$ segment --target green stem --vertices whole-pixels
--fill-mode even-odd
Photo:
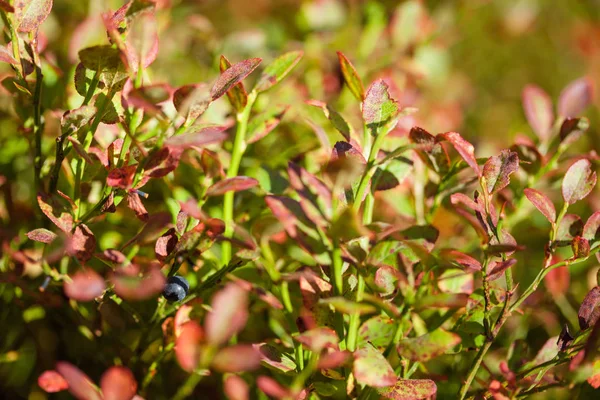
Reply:
[[[32,45],[34,48],[33,53],[36,76],[35,88],[33,97],[34,111],[34,126],[35,144],[34,167],[34,173],[35,187],[37,191],[43,191],[41,176],[41,171],[43,163],[42,154],[42,141],[43,127],[41,119],[42,88],[43,76],[39,56],[36,49],[37,47],[37,40],[32,39]]]
[[[193,372],[187,379],[184,383],[178,390],[172,400],[182,400],[186,398],[191,395],[195,388],[200,382],[203,378],[203,376],[196,372]]]
[[[360,314],[356,313],[350,316],[347,340],[347,348],[350,352],[354,352],[356,350],[358,338],[358,333],[360,325]],[[358,277],[356,300],[357,302],[361,302],[363,299],[365,288],[365,282],[363,276],[357,273]]]
[[[492,345],[492,341],[488,340],[480,349],[475,358],[471,366],[466,380],[461,387],[459,393],[459,399],[464,400],[472,383],[487,352]]]
[[[246,147],[245,138],[247,130],[249,119],[253,105],[259,93],[252,91],[248,97],[247,103],[243,110],[236,115],[237,125],[233,146],[230,164],[227,173],[227,178],[232,178],[237,176],[242,158]],[[223,219],[226,225],[224,236],[231,237],[234,229],[233,222],[234,191],[231,191],[224,194],[223,211]],[[226,265],[230,262],[232,254],[231,242],[225,241],[222,244],[222,265]]]

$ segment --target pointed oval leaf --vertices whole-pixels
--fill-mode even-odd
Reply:
[[[204,333],[200,325],[194,321],[189,321],[181,326],[181,330],[175,342],[175,355],[180,366],[186,371],[191,372],[198,366],[200,359],[200,354],[201,350],[200,346],[204,338]]]
[[[398,400],[422,400],[430,398],[435,395],[437,391],[437,387],[433,380],[426,379],[400,379],[392,387],[377,389],[377,392],[385,399]]]
[[[518,170],[519,166],[519,159],[517,153],[507,150],[503,150],[499,155],[490,157],[483,167],[483,175],[486,180],[486,186],[489,194],[496,193],[506,187],[510,182],[510,175]]]
[[[362,324],[359,329],[359,335],[358,344],[360,348],[365,343],[370,343],[374,346],[380,348],[386,347],[391,343],[397,329],[397,325],[392,319],[379,315],[381,316],[376,316],[369,319]]]
[[[240,62],[233,65],[221,74],[213,86],[210,93],[213,101],[221,97],[229,90],[245,78],[258,67],[262,60],[261,58],[252,58]]]
[[[14,8],[15,22],[19,31],[22,32],[30,32],[38,30],[40,25],[43,23],[50,13],[53,5],[53,0],[15,0],[13,4]]]
[[[37,198],[39,206],[42,212],[60,229],[69,235],[73,227],[73,218],[71,214],[64,211],[55,211],[53,206],[50,202],[50,199],[44,194],[38,194]]]
[[[67,382],[57,371],[51,370],[47,370],[42,373],[38,378],[38,384],[45,392],[50,393],[54,393],[62,391],[68,389],[69,386]]]
[[[547,218],[550,223],[554,223],[556,220],[556,211],[554,205],[548,197],[536,189],[527,188],[524,189],[524,193],[528,200]]]
[[[211,367],[222,373],[237,373],[256,370],[260,367],[261,357],[259,352],[252,345],[238,344],[221,349],[215,356],[212,362]]]
[[[592,326],[594,326],[600,317],[600,287],[596,286],[589,291],[582,302],[578,312],[578,317],[580,328],[584,330]]]
[[[457,250],[451,249],[444,249],[440,251],[440,257],[449,262],[453,264],[457,264],[461,266],[468,272],[481,271],[482,267],[480,262],[474,258],[468,255]]]
[[[209,127],[192,128],[184,134],[173,136],[166,141],[165,145],[173,149],[186,149],[192,147],[202,147],[210,144],[219,143],[225,140],[228,136],[225,130],[228,128],[221,126],[207,126]]]
[[[271,88],[285,78],[298,63],[303,56],[303,51],[290,51],[278,57],[265,68],[254,89],[258,92],[263,92]]]
[[[516,264],[517,260],[513,258],[504,261],[494,262],[490,266],[487,277],[488,281],[493,281],[498,279],[503,276],[505,271],[509,268]]]
[[[554,120],[554,115],[552,102],[549,96],[540,88],[534,85],[527,85],[524,89],[522,95],[522,101],[526,117],[533,130],[541,140],[548,140]]]
[[[437,329],[434,331],[415,338],[409,338],[401,340],[397,346],[398,354],[403,357],[407,358],[412,361],[419,361],[424,362],[443,354],[447,351],[461,342],[461,338],[457,334],[445,331],[441,329]]]
[[[88,376],[71,363],[63,361],[58,361],[56,367],[57,372],[67,381],[69,387],[68,390],[76,399],[97,400],[103,400],[100,392]]]
[[[243,329],[248,318],[248,294],[246,290],[234,283],[231,283],[214,295],[211,303],[212,309],[206,317],[205,322],[206,334],[208,342],[215,345],[219,345],[225,343],[235,334]]]
[[[64,289],[66,296],[77,301],[91,301],[102,294],[106,287],[104,279],[97,273],[94,270],[88,269],[85,271],[80,271],[71,276],[71,280],[65,282]]]
[[[570,244],[573,238],[582,234],[584,225],[581,219],[578,215],[574,214],[566,214],[562,219],[558,227],[557,232],[555,239],[559,244],[565,246]]]
[[[399,113],[399,107],[395,100],[391,99],[388,89],[388,85],[382,80],[377,80],[367,90],[362,108],[363,119],[366,125],[373,131],[375,131],[382,127],[391,123]]]
[[[583,231],[583,237],[587,239],[588,241],[593,242],[600,238],[600,211],[596,211],[590,216],[584,226]]]
[[[239,82],[226,92],[230,103],[234,109],[238,112],[242,111],[246,105],[248,96],[245,88],[242,82]],[[227,58],[223,55],[221,55],[219,67],[221,72],[222,73],[229,69],[232,65]]]
[[[27,237],[31,240],[39,242],[48,244],[55,240],[59,236],[45,228],[40,228],[31,231],[27,233]]]
[[[129,25],[125,45],[125,51],[127,62],[132,70],[137,71],[139,67],[146,68],[156,59],[158,52],[159,42],[156,17],[153,10],[143,11],[135,17]]]
[[[69,240],[67,251],[70,255],[75,257],[83,264],[90,260],[96,247],[96,240],[94,235],[90,229],[84,224],[80,224],[75,229],[73,236]]]
[[[372,345],[368,343],[354,353],[354,361],[353,372],[358,383],[374,387],[386,387],[396,384],[397,378],[393,369],[385,357]]]
[[[247,190],[252,188],[258,185],[259,183],[256,179],[245,176],[235,176],[237,177],[228,178],[220,181],[214,184],[207,189],[206,195],[210,197],[215,196],[220,196],[228,192],[232,191],[237,192]]]
[[[138,384],[132,372],[128,368],[121,366],[114,366],[106,370],[102,376],[100,382],[100,386],[105,400],[131,400],[136,395]]]
[[[587,107],[591,104],[593,95],[593,83],[588,77],[582,77],[568,84],[562,91],[559,97],[558,104],[558,113],[563,117],[576,117],[583,113]]]
[[[356,98],[361,102],[365,99],[364,87],[362,82],[354,66],[342,52],[338,51],[337,53],[341,69],[344,79],[349,89]]]
[[[592,170],[592,166],[590,161],[586,159],[580,159],[570,166],[563,179],[562,186],[562,192],[564,200],[569,204],[573,204],[578,201],[586,197],[591,191],[595,185],[597,177],[596,172]]]
[[[176,233],[175,228],[171,228],[160,237],[157,241],[155,245],[155,255],[158,260],[162,262],[172,253],[176,246],[178,242],[178,237]]]
[[[476,159],[473,145],[462,137],[459,133],[455,132],[448,132],[443,134],[439,134],[436,138],[439,142],[438,138],[442,138],[450,142],[455,149],[468,165],[476,172],[478,176],[481,176],[481,171],[478,164]]]

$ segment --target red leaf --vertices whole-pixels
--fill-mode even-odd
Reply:
[[[62,391],[68,389],[69,386],[66,380],[57,372],[53,370],[47,370],[42,373],[38,378],[38,384],[45,392],[49,393],[53,393]]]
[[[235,176],[237,177],[228,178],[220,181],[214,184],[207,189],[206,195],[210,197],[213,196],[220,196],[228,192],[232,191],[237,192],[247,190],[254,187],[260,183],[256,179],[244,176]]]
[[[132,372],[128,368],[120,366],[113,366],[104,372],[100,381],[100,386],[105,400],[131,400],[136,394],[138,385]]]
[[[596,286],[589,291],[582,302],[578,312],[578,316],[580,328],[583,330],[595,325],[600,318],[600,287]]]
[[[171,98],[172,89],[166,84],[154,84],[152,85],[145,86],[128,91],[125,97],[126,104],[135,107],[133,108],[141,109],[150,114],[154,115],[162,113],[162,109],[159,104],[165,102]]]
[[[323,353],[319,359],[318,363],[317,368],[322,369],[331,369],[338,368],[346,364],[346,363],[351,357],[351,353],[347,351],[340,351],[335,350],[325,353]]]
[[[174,228],[171,228],[157,240],[155,247],[155,254],[157,259],[162,262],[168,257],[175,248],[178,242],[178,238]]]
[[[345,81],[352,94],[361,102],[363,101],[365,97],[364,88],[363,84],[355,68],[345,55],[339,51],[337,53],[342,73]]]
[[[71,363],[63,361],[57,362],[56,369],[61,376],[67,381],[69,387],[68,388],[69,392],[76,398],[82,400],[102,400],[102,397],[99,391],[88,376]]]
[[[228,136],[226,132],[224,132],[227,128],[223,126],[207,126],[209,127],[194,128],[190,131],[180,135],[173,136],[166,141],[165,145],[173,149],[178,149],[183,150],[192,147],[203,147],[212,144],[219,143],[225,140]]]
[[[478,176],[481,176],[481,171],[475,157],[474,148],[472,144],[464,139],[459,133],[455,132],[448,132],[446,133],[437,135],[436,140],[438,141],[442,138],[450,142],[455,149],[459,154],[471,168],[475,171]]]
[[[278,383],[273,379],[269,377],[265,376],[260,376],[256,379],[256,383],[259,389],[267,395],[274,398],[279,399],[288,398],[290,394],[289,390],[285,388]]]
[[[591,103],[593,99],[593,83],[589,78],[584,77],[576,80],[568,84],[561,93],[558,102],[558,113],[564,117],[576,117],[585,111],[585,110]]]
[[[338,349],[338,344],[339,340],[337,334],[329,328],[319,327],[302,333],[294,337],[294,339],[301,343],[308,349],[314,352],[319,352],[326,348],[330,348],[336,350]]]
[[[503,276],[504,272],[509,268],[514,265],[518,261],[515,259],[509,259],[499,262],[494,262],[490,263],[490,268],[488,272],[488,276],[487,277],[488,281],[493,281]]]
[[[229,283],[224,288],[214,295],[211,303],[212,309],[206,317],[205,322],[206,333],[208,342],[215,345],[224,344],[234,335],[243,329],[248,318],[248,292],[235,283]]]
[[[88,227],[84,224],[80,224],[75,229],[73,236],[69,240],[68,249],[68,253],[78,259],[80,263],[84,264],[91,258],[96,246],[96,240],[94,235]]]
[[[155,60],[158,52],[158,38],[157,25],[154,13],[154,10],[150,11],[146,11],[137,16],[129,25],[125,45],[127,62],[132,71],[137,71],[139,67],[146,68]]]
[[[572,204],[586,197],[592,190],[596,183],[597,176],[595,171],[592,170],[592,166],[590,161],[586,159],[580,159],[571,165],[564,176],[562,186],[562,192],[565,202]]]
[[[229,400],[249,400],[249,387],[244,379],[236,375],[228,375],[224,382],[224,392]]]
[[[226,92],[228,98],[230,103],[235,111],[239,112],[243,110],[247,103],[247,92],[243,84],[244,83],[239,82]],[[223,55],[221,55],[219,65],[221,73],[232,67],[230,61]]]
[[[73,275],[70,282],[66,281],[64,284],[64,290],[67,297],[79,301],[91,301],[100,296],[104,291],[106,287],[104,279],[92,269],[86,269],[88,270],[78,272]]]
[[[127,192],[127,204],[130,209],[133,210],[137,218],[145,222],[149,220],[149,215],[142,202],[138,193],[134,192]]]
[[[253,59],[248,59],[233,65],[222,73],[213,86],[211,90],[211,96],[213,101],[224,95],[226,92],[240,82],[259,66],[262,60],[259,58],[251,58]]]
[[[10,51],[4,46],[0,44],[0,61],[8,63],[12,65],[18,65],[18,63],[14,58]]]
[[[190,321],[181,326],[181,332],[177,338],[175,344],[175,354],[178,362],[183,369],[191,373],[198,365],[200,358],[200,346],[204,339],[204,333],[200,325],[194,321]]]
[[[412,127],[409,133],[409,137],[412,143],[419,145],[421,149],[417,149],[416,152],[424,163],[426,164],[435,171],[441,174],[445,174],[448,170],[450,166],[450,160],[445,148],[441,144],[436,142],[436,138],[424,129],[417,127]]]
[[[566,267],[561,267],[552,269],[544,278],[544,282],[549,292],[555,297],[559,295],[564,295],[568,291],[570,282],[570,275],[568,267],[564,266]]]
[[[60,229],[65,233],[69,234],[73,228],[73,218],[71,214],[63,211],[62,210],[58,216],[55,215],[55,211],[53,207],[49,202],[49,198],[44,194],[38,194],[37,198],[39,206],[42,212]]]
[[[440,251],[440,257],[450,262],[457,263],[463,267],[468,272],[480,271],[482,267],[480,262],[472,257],[468,255],[457,250],[451,249],[445,249]]]
[[[43,228],[39,228],[34,230],[27,233],[27,237],[31,240],[39,242],[48,244],[54,241],[54,240],[59,236],[54,233],[48,230]]]
[[[166,282],[166,278],[157,266],[151,266],[149,270],[141,272],[139,266],[131,264],[117,270],[111,275],[110,279],[114,286],[115,293],[124,299],[136,301],[149,299],[161,293]]]
[[[212,362],[211,367],[220,372],[224,373],[228,372],[233,373],[237,373],[256,370],[260,367],[261,357],[259,352],[251,345],[238,344],[221,349],[215,356]]]
[[[548,140],[554,120],[554,115],[552,102],[549,96],[540,88],[534,85],[527,85],[524,89],[522,95],[522,101],[526,117],[533,130],[541,140]]]
[[[113,187],[117,187],[123,189],[129,189],[131,186],[138,165],[130,165],[123,167],[119,168],[115,168],[110,171],[107,177],[107,185]]]
[[[554,206],[550,199],[545,195],[537,190],[529,188],[524,189],[524,193],[528,200],[547,218],[550,223],[554,223],[556,220],[556,211]]]
[[[188,121],[193,121],[195,120],[206,111],[211,101],[210,93],[206,84],[198,84],[196,85],[185,85],[176,90],[173,95],[173,101],[175,108],[181,116],[182,115]]]
[[[510,182],[510,175],[518,170],[519,165],[519,161],[517,153],[507,150],[503,150],[499,156],[490,157],[483,167],[483,175],[486,180],[486,186],[489,194],[493,194],[505,188]]]

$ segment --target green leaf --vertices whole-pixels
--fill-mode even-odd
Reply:
[[[385,357],[371,344],[367,343],[366,345],[358,350],[354,354],[355,359],[354,361],[353,372],[358,383],[374,387],[386,387],[396,384],[397,378],[393,369]]]
[[[436,394],[437,390],[436,384],[432,380],[426,379],[399,379],[394,385],[390,387],[377,389],[377,391],[384,399],[401,400],[420,400],[427,399]]]
[[[368,231],[362,224],[356,212],[350,207],[346,207],[333,221],[328,232],[330,237],[345,242],[367,235]]]
[[[369,304],[355,302],[347,299],[343,297],[333,297],[319,300],[319,304],[326,304],[331,306],[337,311],[346,314],[357,314],[361,315],[368,314],[372,313],[376,311],[375,307]]]
[[[350,90],[355,97],[361,102],[365,99],[364,86],[355,68],[345,55],[341,52],[338,51],[337,53],[340,65],[344,79]]]
[[[246,143],[253,143],[263,138],[279,125],[285,114],[289,108],[289,106],[276,106],[262,113],[252,117],[252,119],[248,125],[248,127]]]
[[[254,89],[258,92],[263,92],[271,88],[284,79],[300,60],[303,55],[303,51],[293,51],[284,54],[277,58],[265,68]]]
[[[341,133],[345,140],[349,142],[351,139],[351,130],[350,126],[346,120],[334,109],[329,105],[325,103],[320,101],[313,100],[306,103],[321,108],[326,118],[328,118],[336,130],[337,130]]]
[[[408,338],[400,341],[397,346],[398,354],[412,361],[417,361],[424,362],[443,354],[461,342],[461,338],[457,334],[445,331],[441,329],[437,330],[415,338]]]
[[[386,347],[390,344],[393,339],[397,329],[397,325],[392,319],[380,315],[371,318],[366,321],[360,326],[359,331],[358,346],[361,347],[368,342],[374,346],[379,348]]]

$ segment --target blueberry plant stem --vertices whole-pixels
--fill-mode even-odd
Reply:
[[[233,146],[230,163],[226,177],[231,178],[237,176],[242,158],[246,148],[245,138],[252,107],[258,95],[257,91],[252,91],[248,96],[247,103],[243,110],[236,115],[237,126]],[[234,191],[231,191],[224,194],[223,209],[223,219],[226,225],[224,233],[225,237],[231,237],[234,229],[233,224]],[[226,265],[230,262],[232,254],[231,242],[225,241],[222,244],[222,265]]]
[[[467,378],[461,387],[459,393],[459,399],[461,400],[465,399],[466,396],[472,382],[473,381],[486,354],[493,342],[489,338],[479,350],[472,364],[468,374]]]

